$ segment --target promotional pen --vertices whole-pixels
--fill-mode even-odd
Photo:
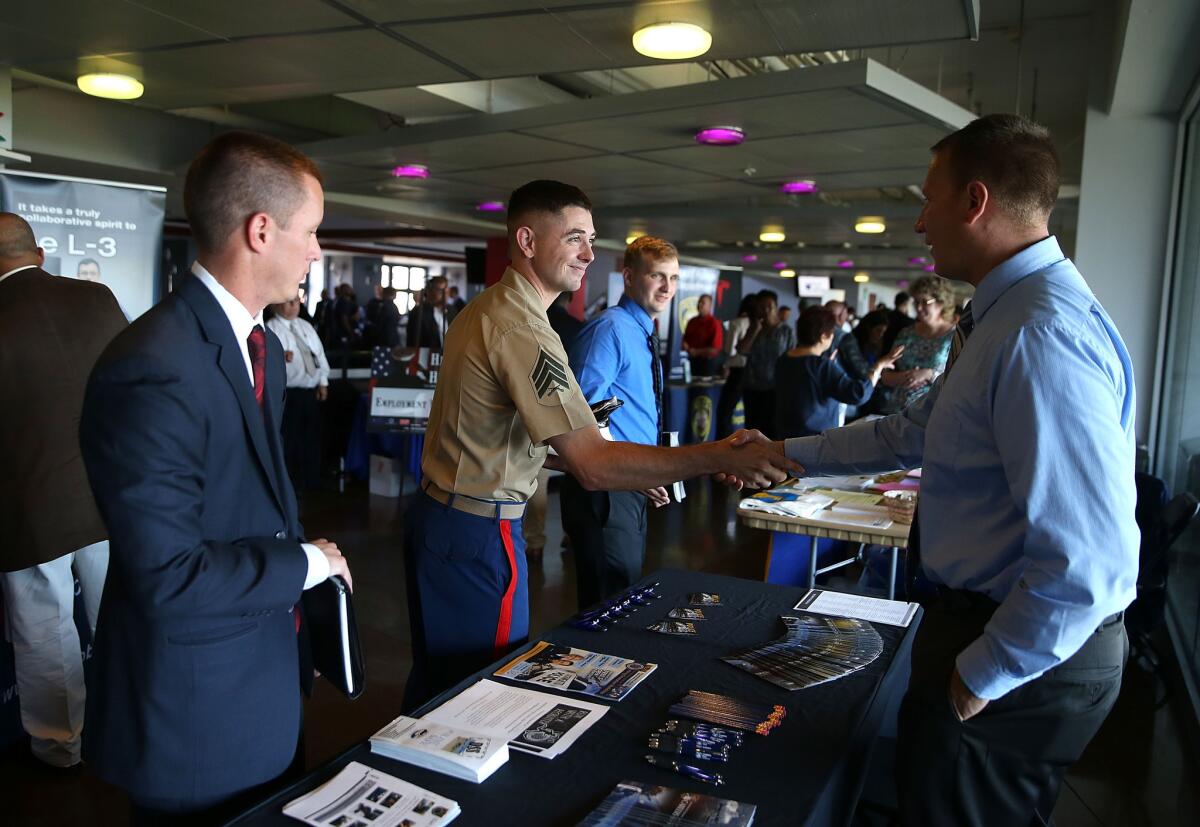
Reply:
[[[645,755],[646,760],[652,765],[659,768],[669,770],[696,780],[715,785],[720,785],[724,783],[723,777],[717,773],[711,773],[694,766],[681,763],[665,756]]]

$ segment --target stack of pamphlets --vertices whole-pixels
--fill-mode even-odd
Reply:
[[[508,760],[507,738],[497,735],[474,733],[448,725],[400,716],[371,737],[370,744],[373,753],[476,783],[486,779]]]
[[[738,651],[721,659],[785,689],[796,690],[837,679],[863,668],[879,657],[883,650],[882,638],[869,623],[857,619],[806,615],[799,617],[785,616],[781,618],[787,630],[785,637],[767,644]]]
[[[317,827],[422,827],[440,827],[449,823],[461,813],[459,805],[453,801],[357,762],[350,762],[338,775],[315,790],[286,804],[283,809],[283,814]]]
[[[724,827],[751,827],[756,810],[756,805],[635,781],[621,781],[600,804],[577,827],[617,827],[621,825],[671,825],[675,827],[704,827],[720,825]]]
[[[610,700],[621,700],[656,669],[657,665],[541,641],[496,671],[495,676],[525,683],[537,687],[547,687],[589,695]]]
[[[834,499],[828,495],[797,489],[775,489],[757,493],[741,501],[740,508],[747,510],[760,511],[773,514],[811,519],[819,512],[834,504]]]

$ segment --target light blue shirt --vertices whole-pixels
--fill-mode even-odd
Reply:
[[[653,329],[653,321],[648,312],[627,296],[622,296],[618,305],[605,311],[581,329],[569,352],[569,362],[585,397],[590,405],[617,395],[625,404],[610,417],[610,430],[617,440],[652,445],[658,445],[658,414],[654,391],[653,369],[648,338]]]
[[[871,472],[890,468],[924,466],[919,510],[923,569],[932,579],[949,587],[984,593],[1001,604],[980,636],[957,655],[957,668],[965,684],[977,697],[994,700],[1074,655],[1106,616],[1125,609],[1135,597],[1140,537],[1135,518],[1134,378],[1130,358],[1115,326],[1053,236],[1023,250],[990,272],[978,286],[971,309],[976,326],[951,370],[937,380],[931,392],[902,413],[787,442],[785,452],[812,473]]]

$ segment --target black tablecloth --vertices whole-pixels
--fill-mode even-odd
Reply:
[[[779,617],[790,612],[807,590],[695,572],[667,570],[642,581],[660,580],[663,597],[602,633],[558,627],[537,638],[659,665],[658,669],[619,703],[603,702],[612,709],[562,756],[549,760],[513,751],[507,764],[479,786],[370,754],[368,744],[360,744],[234,821],[238,825],[298,824],[282,815],[282,805],[324,782],[353,759],[460,802],[463,811],[455,825],[574,825],[596,806],[620,780],[631,779],[702,792],[759,805],[755,825],[839,824],[848,822],[866,774],[871,745],[905,689],[912,638],[921,613],[908,629],[876,624],[885,646],[883,655],[867,668],[832,682],[790,693],[719,660],[732,651],[781,637],[785,631]],[[783,725],[767,736],[748,735],[729,763],[708,765],[724,774],[726,784],[716,788],[646,764],[646,736],[668,717],[668,707],[690,689],[717,692],[756,702],[784,705],[789,710]],[[703,609],[709,619],[696,622],[699,635],[682,637],[646,631],[646,626],[661,619],[673,607],[687,605],[687,594],[701,591],[720,593],[724,605]],[[426,705],[425,712],[495,669],[493,665]]]

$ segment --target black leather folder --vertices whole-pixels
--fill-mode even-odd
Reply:
[[[303,611],[310,638],[314,667],[340,691],[350,699],[358,698],[364,687],[364,666],[350,590],[343,578],[333,576],[303,593]]]

